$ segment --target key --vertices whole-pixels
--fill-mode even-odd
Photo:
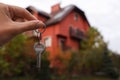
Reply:
[[[38,69],[39,72],[41,65],[41,57],[44,51],[45,51],[45,46],[41,43],[37,42],[34,44],[34,48],[37,56],[37,66],[36,66]]]

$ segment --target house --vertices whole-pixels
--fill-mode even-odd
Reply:
[[[76,50],[80,49],[80,41],[84,39],[85,39],[86,32],[87,32],[90,26],[90,25],[86,17],[84,12],[80,9],[74,5],[69,5],[63,8],[60,7],[60,4],[57,4],[51,7],[51,13],[49,14],[43,11],[39,11],[33,7],[31,6],[27,7],[26,9],[30,12],[40,20],[42,20],[46,25],[46,30],[42,35],[42,40],[44,43],[46,47],[47,51],[48,51],[52,54],[51,55],[57,52],[58,48],[59,49],[63,51],[71,49]]]

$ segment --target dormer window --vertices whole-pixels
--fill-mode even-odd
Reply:
[[[78,19],[78,14],[76,12],[74,15],[74,20],[77,21]]]

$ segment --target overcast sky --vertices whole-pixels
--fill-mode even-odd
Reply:
[[[5,3],[19,6],[25,8],[30,5],[31,5],[40,10],[46,11],[46,12],[50,13],[50,7],[55,4],[60,2],[61,3],[61,7],[68,6],[66,5],[73,4],[77,6],[85,12],[88,19],[91,25],[92,26],[96,27],[99,30],[103,36],[105,41],[108,42],[110,50],[111,48],[112,50],[120,53],[120,48],[119,50],[120,46],[120,0],[0,0],[0,2],[1,2]]]

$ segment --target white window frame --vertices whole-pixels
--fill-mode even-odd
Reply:
[[[52,45],[52,37],[50,36],[48,36],[44,38],[44,43],[46,47],[51,47]],[[47,40],[47,41],[46,42],[46,40]]]

